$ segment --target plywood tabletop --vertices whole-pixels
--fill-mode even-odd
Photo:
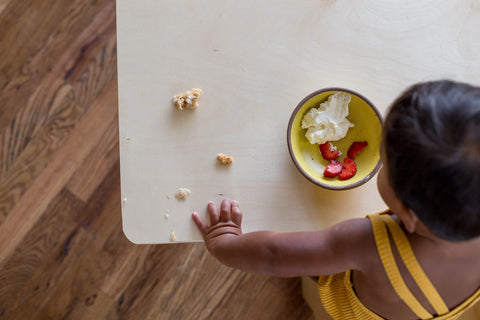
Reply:
[[[195,1],[117,0],[118,67],[122,210],[124,233],[134,243],[172,243],[171,232],[176,234],[175,242],[190,242],[202,239],[191,220],[191,211],[197,211],[205,217],[207,201],[212,200],[218,203],[224,198],[237,199],[244,212],[244,231],[267,229],[279,231],[315,230],[345,219],[383,210],[385,206],[377,192],[375,178],[362,186],[348,191],[325,190],[309,182],[298,172],[290,158],[286,142],[287,123],[294,108],[307,94],[324,87],[338,86],[355,90],[368,97],[383,114],[393,99],[404,89],[415,82],[446,78],[480,84],[480,2],[471,0],[378,1],[314,0],[288,1]],[[180,112],[171,104],[172,96],[192,88],[203,89],[199,109]],[[234,157],[234,163],[228,167],[219,166],[215,156],[220,152]],[[173,197],[179,187],[187,187],[192,192],[185,201]]]

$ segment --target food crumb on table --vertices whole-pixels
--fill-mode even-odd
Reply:
[[[176,234],[173,230],[170,235],[170,239],[171,241],[175,241],[177,238]]]
[[[180,111],[182,111],[185,109],[195,109],[199,107],[199,103],[198,100],[203,90],[199,89],[193,88],[192,89],[181,94],[177,95],[176,95],[172,98],[172,102],[176,108]]]
[[[169,215],[167,212],[165,215],[165,220],[168,220],[169,216]]]
[[[167,197],[167,199],[171,199],[172,197],[172,196],[168,194]]]
[[[175,196],[177,199],[185,200],[190,194],[190,189],[186,188],[179,188],[176,193]]]
[[[230,156],[228,156],[222,153],[218,153],[220,154],[217,154],[217,159],[220,163],[221,164],[225,166],[231,165],[233,162],[234,158]]]

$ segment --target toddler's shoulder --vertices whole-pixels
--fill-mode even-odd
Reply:
[[[331,235],[332,240],[336,249],[345,252],[349,255],[357,269],[363,269],[366,264],[371,262],[373,256],[378,256],[372,227],[370,220],[367,218],[357,218],[343,221],[333,226],[331,230],[332,234]]]

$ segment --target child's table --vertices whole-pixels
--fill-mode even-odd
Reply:
[[[314,230],[326,227],[341,220],[383,210],[385,206],[377,192],[376,177],[363,186],[347,191],[329,191],[310,183],[296,169],[290,158],[286,143],[286,129],[291,112],[304,96],[322,87],[338,86],[353,89],[365,95],[383,112],[397,95],[411,83],[445,77],[480,84],[480,2],[471,0],[378,1],[318,0],[285,1],[263,0],[226,1],[222,0],[197,1],[117,0],[120,145],[123,228],[128,238],[135,243],[163,243],[196,241],[201,239],[191,219],[191,212],[195,210],[205,217],[207,200],[219,202],[224,198],[237,199],[244,212],[244,231],[266,229],[280,231]],[[192,88],[204,90],[197,110],[179,112],[171,105],[172,96]],[[220,152],[235,157],[233,165],[225,168],[217,163],[216,156]],[[173,196],[180,186],[192,190],[188,200],[178,200]]]

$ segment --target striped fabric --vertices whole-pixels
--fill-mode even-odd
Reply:
[[[480,289],[473,295],[451,311],[447,307],[419,264],[402,229],[398,225],[386,212],[368,216],[371,222],[378,251],[384,267],[392,285],[399,295],[420,319],[455,320],[466,310],[480,300]],[[351,270],[338,274],[319,277],[318,286],[320,298],[326,310],[334,320],[352,319],[379,320],[384,319],[365,307],[355,294],[351,280]],[[388,230],[391,235],[403,261],[416,282],[436,311],[438,315],[431,315],[418,301],[413,295],[403,281],[393,256],[388,235]]]

